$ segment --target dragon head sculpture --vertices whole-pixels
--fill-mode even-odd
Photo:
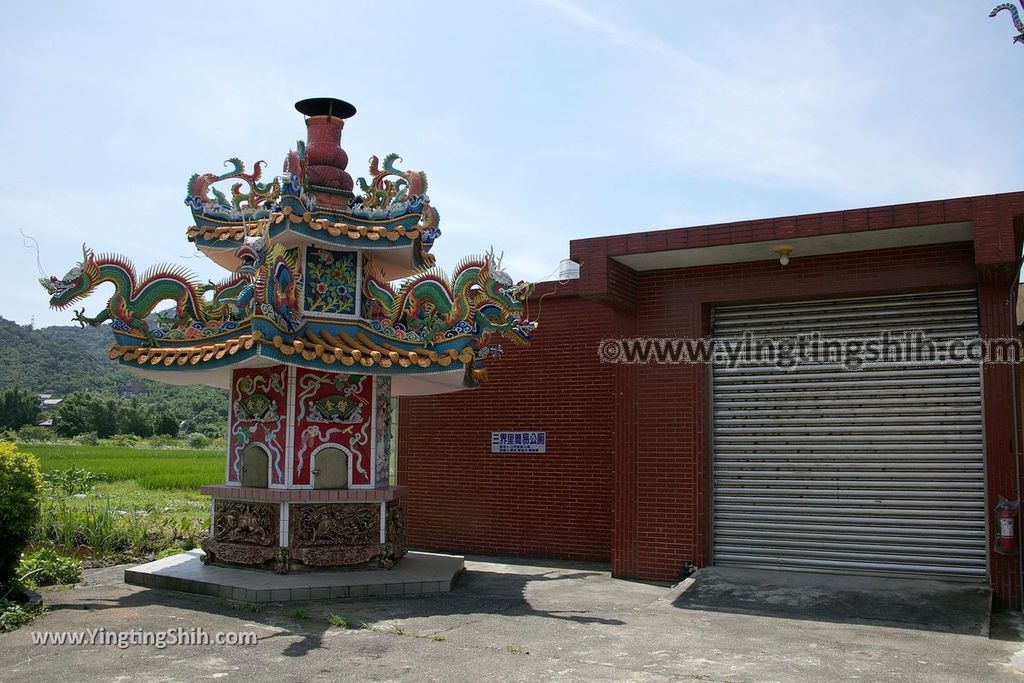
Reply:
[[[502,256],[495,258],[492,250],[485,258],[472,294],[473,307],[477,312],[477,323],[484,332],[498,332],[517,345],[528,344],[530,333],[537,328],[537,323],[529,321],[526,316],[526,303],[533,290],[533,284],[523,281],[514,284],[511,278],[501,267]]]
[[[98,269],[93,252],[83,244],[83,260],[69,271],[62,279],[52,275],[49,279],[40,277],[39,282],[51,296],[49,303],[51,308],[61,310],[86,297],[91,291],[95,285],[98,273]]]

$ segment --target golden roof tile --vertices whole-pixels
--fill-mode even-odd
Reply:
[[[414,367],[426,368],[436,365],[443,368],[449,367],[453,362],[471,363],[475,355],[470,341],[460,349],[453,348],[441,353],[428,349],[417,351],[375,342],[360,331],[353,337],[346,333],[340,333],[338,337],[324,330],[317,334],[307,331],[305,338],[286,342],[279,334],[267,341],[259,331],[229,340],[196,346],[170,347],[142,347],[114,344],[108,354],[111,359],[143,365],[193,365],[223,358],[251,348],[258,342],[269,343],[286,357],[298,353],[307,361],[318,360],[328,365],[338,362],[343,365],[388,368],[396,365],[403,368]]]
[[[292,224],[305,223],[311,230],[324,232],[333,237],[346,237],[354,240],[364,238],[373,241],[384,239],[393,242],[404,236],[414,241],[423,234],[422,226],[387,228],[380,226],[354,224],[313,218],[313,214],[308,212],[300,216],[293,213],[292,207],[284,207],[281,212],[276,212],[268,218],[242,224],[219,227],[207,227],[191,226],[187,231],[187,237],[191,241],[201,238],[208,241],[225,240],[241,241],[244,237],[257,237],[263,234],[263,227],[268,223],[279,224],[287,220]]]

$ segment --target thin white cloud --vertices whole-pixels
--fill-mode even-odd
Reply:
[[[624,50],[634,62],[609,75],[619,105],[609,119],[609,127],[630,128],[621,134],[623,146],[661,168],[755,184],[811,187],[853,199],[869,196],[880,188],[896,188],[913,198],[982,192],[998,181],[1000,166],[984,161],[965,166],[963,157],[942,153],[942,120],[918,120],[907,131],[908,105],[889,89],[894,78],[907,75],[884,73],[896,61],[920,67],[921,53],[948,37],[949,24],[926,12],[918,45],[907,46],[907,34],[877,23],[879,50],[858,49],[856,43],[866,37],[848,32],[831,13],[797,4],[752,31],[747,25],[728,40],[729,54],[716,53],[714,66],[690,53],[685,44],[672,44],[623,16],[608,17],[567,0],[529,0],[531,4],[559,16],[571,26],[596,37],[610,47]],[[706,42],[719,42],[730,36],[716,34]]]

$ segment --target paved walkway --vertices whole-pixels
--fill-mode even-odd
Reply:
[[[295,604],[259,606],[130,586],[122,583],[123,567],[89,571],[83,586],[46,593],[51,612],[28,627],[0,636],[0,681],[191,681],[195,680],[294,681],[481,681],[485,680],[646,681],[691,680],[732,681],[959,681],[1022,680],[1024,651],[1015,617],[998,614],[992,638],[869,623],[743,613],[691,607],[668,587],[612,579],[604,569],[583,565],[533,566],[466,559],[467,569],[451,594],[417,598],[317,601],[298,613]],[[111,633],[134,629],[158,631],[202,627],[207,633],[253,631],[260,635],[257,646],[138,646],[122,649],[109,645],[32,645],[32,631],[82,631],[99,628]],[[367,628],[341,629],[329,625],[332,613]]]

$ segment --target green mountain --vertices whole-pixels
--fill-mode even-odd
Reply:
[[[35,329],[0,318],[0,344],[7,354],[0,366],[0,389],[17,386],[36,393],[49,393],[59,397],[78,391],[91,391],[124,396],[137,396],[140,401],[172,412],[178,419],[190,422],[196,430],[222,429],[227,425],[227,391],[201,386],[175,386],[136,378],[107,358],[107,352],[114,340],[109,326],[97,327],[57,326]]]

